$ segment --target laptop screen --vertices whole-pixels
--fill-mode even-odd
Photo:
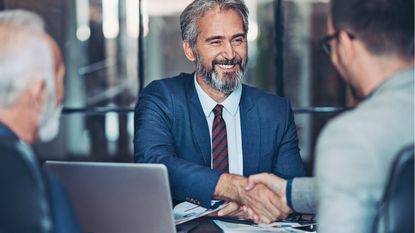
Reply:
[[[44,165],[46,169],[59,178],[67,190],[82,228],[83,232],[106,233],[120,232],[127,233],[145,232],[148,233],[167,233],[176,232],[175,228],[167,170],[165,166],[160,164],[111,163],[87,162],[65,162],[47,161]]]

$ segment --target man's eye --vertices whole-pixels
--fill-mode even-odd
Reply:
[[[220,45],[221,43],[221,41],[219,40],[214,40],[209,43],[212,45]]]
[[[233,45],[240,45],[246,40],[244,38],[240,37],[241,38],[236,38],[232,41]]]

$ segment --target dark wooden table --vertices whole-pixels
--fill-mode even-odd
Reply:
[[[213,223],[212,218],[204,218],[202,217],[182,224],[178,226],[177,227],[177,233],[220,233],[222,232],[220,228],[216,226],[217,225]]]

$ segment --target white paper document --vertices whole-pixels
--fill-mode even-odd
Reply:
[[[175,219],[175,223],[176,225],[198,218],[207,215],[211,213],[219,210],[226,206],[227,204],[223,204],[222,205],[220,201],[212,201],[212,205],[215,208],[211,209],[207,209],[198,205],[188,202],[183,202],[175,206],[173,210]]]
[[[234,223],[218,220],[214,220],[214,222],[217,226],[221,228],[224,233],[236,233],[269,232],[284,232],[286,233],[297,232],[290,227],[300,226],[300,224],[298,223],[286,222],[276,222],[269,224],[250,224]]]

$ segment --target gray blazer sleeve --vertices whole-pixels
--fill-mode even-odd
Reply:
[[[315,178],[309,177],[301,177],[297,178],[294,178],[292,182],[291,193],[291,201],[293,209],[297,212],[302,213],[308,213],[312,214],[316,213],[317,205],[317,200],[316,185]]]

